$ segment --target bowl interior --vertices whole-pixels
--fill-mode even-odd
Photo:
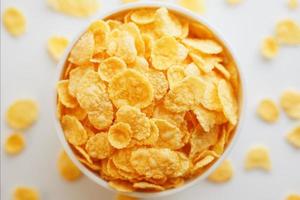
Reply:
[[[231,149],[237,138],[238,133],[240,133],[241,122],[243,118],[243,83],[241,77],[240,69],[238,67],[236,58],[233,57],[232,53],[229,49],[228,44],[222,39],[218,33],[209,26],[207,24],[203,18],[181,7],[171,4],[159,2],[154,3],[144,2],[140,3],[130,3],[126,5],[120,7],[97,17],[97,19],[103,19],[114,18],[133,9],[142,8],[153,8],[166,7],[170,11],[174,13],[179,16],[188,20],[192,23],[199,23],[204,26],[210,30],[210,34],[212,34],[213,38],[219,42],[223,46],[225,53],[230,59],[234,64],[231,70],[235,70],[238,76],[234,78],[237,84],[233,85],[235,92],[238,96],[239,108],[239,119],[238,123],[229,140],[229,142],[224,151],[222,155],[216,161],[209,165],[207,170],[203,173],[193,179],[186,181],[185,184],[177,188],[170,189],[160,192],[136,192],[126,193],[126,195],[144,198],[151,197],[159,197],[175,193],[183,190],[189,187],[206,178],[224,159],[228,153]],[[58,136],[66,152],[70,158],[79,169],[89,178],[99,185],[109,190],[116,191],[109,187],[108,183],[99,176],[87,168],[79,161],[77,159],[72,149],[65,139],[65,137],[60,123],[55,114],[55,124]],[[73,41],[68,47],[63,57],[58,65],[57,71],[57,75],[55,81],[55,83],[62,78],[61,77],[65,69],[66,60],[72,48],[76,42],[85,30],[83,30]],[[55,90],[54,95],[54,106],[53,110],[56,110],[57,100],[57,95]]]

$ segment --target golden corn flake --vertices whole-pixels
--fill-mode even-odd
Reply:
[[[292,193],[290,194],[286,197],[286,200],[300,200],[300,194]]]
[[[150,136],[150,122],[149,118],[137,108],[129,106],[123,106],[117,111],[116,116],[116,122],[123,122],[129,124],[133,133],[133,138],[140,140],[144,139]]]
[[[195,164],[192,169],[192,173],[196,173],[206,166],[213,162],[215,159],[215,157],[211,155],[208,155],[202,159]]]
[[[143,57],[137,56],[134,62],[129,64],[128,65],[129,68],[136,70],[142,73],[147,73],[149,70],[149,64],[147,60]]]
[[[205,12],[205,4],[204,0],[179,0],[178,4],[188,9],[197,13],[202,14]]]
[[[112,101],[117,108],[119,108],[124,105],[128,105],[133,106],[140,108],[144,108],[151,104],[154,97],[154,93],[153,88],[149,80],[142,74],[134,70],[128,69],[115,75],[112,79],[109,84],[108,90],[109,96]]]
[[[116,74],[125,70],[127,65],[126,64],[123,60],[117,57],[111,57],[106,59],[101,63],[100,64],[98,68],[98,72],[102,80],[109,82],[115,74]]]
[[[2,18],[4,26],[11,35],[15,36],[19,36],[23,34],[26,30],[26,19],[25,17],[19,9],[12,7],[10,7],[5,10],[3,15]]]
[[[257,145],[250,148],[246,156],[245,164],[245,168],[248,170],[251,170],[257,168],[264,169],[262,170],[269,171],[271,168],[271,161],[269,155],[269,149],[262,145]]]
[[[223,112],[225,116],[229,121],[232,125],[236,125],[237,121],[238,114],[237,101],[235,97],[234,96],[233,90],[231,86],[227,81],[223,80],[220,80],[218,84],[218,94],[221,104],[223,108]]]
[[[69,74],[69,81],[68,90],[70,94],[71,95],[75,97],[77,91],[76,91],[80,81],[86,72],[90,70],[93,70],[93,67],[91,66],[81,66],[83,67],[78,67],[74,69],[71,70]]]
[[[300,126],[297,126],[289,132],[286,137],[287,141],[291,144],[298,148],[300,148]]]
[[[33,100],[29,99],[19,99],[21,100],[17,100],[11,104],[8,108],[6,112],[6,120],[8,124],[11,128],[18,129],[25,129],[32,125],[37,119],[38,115],[38,107],[37,103]]]
[[[147,76],[153,88],[154,92],[154,96],[155,100],[159,100],[162,99],[167,92],[168,88],[169,88],[168,83],[168,82],[164,73],[154,70],[149,70],[147,74]]]
[[[170,88],[171,89],[173,89],[175,85],[185,78],[186,76],[186,74],[183,66],[176,65],[172,65],[174,66],[169,67],[167,71],[167,76]]]
[[[229,80],[231,75],[230,76],[230,72],[224,67],[225,66],[217,62],[214,64],[215,68],[216,69],[228,80]]]
[[[166,70],[173,65],[180,64],[187,56],[187,49],[174,38],[175,37],[169,36],[163,36],[155,42],[152,50],[151,55],[152,63],[154,68],[160,70]]]
[[[130,192],[134,191],[134,187],[133,189],[132,184],[126,181],[119,180],[115,180],[113,181],[109,181],[108,185],[112,188],[120,192]]]
[[[100,7],[98,0],[79,0],[81,1],[75,0],[48,0],[48,3],[51,8],[57,11],[65,14],[68,15],[79,17],[87,17],[97,12]]]
[[[144,53],[145,58],[150,58],[152,49],[154,44],[154,38],[149,34],[142,34],[143,42],[144,40],[145,50],[145,55]]]
[[[207,83],[207,85],[204,94],[202,102],[201,102],[203,106],[204,107],[209,110],[218,111],[222,111],[222,106],[220,100],[218,96],[218,90],[217,83],[216,85],[213,81],[209,80]]]
[[[299,5],[298,0],[288,0],[288,6],[290,9],[294,9],[298,8]]]
[[[283,109],[288,116],[293,119],[300,119],[300,92],[299,92],[295,90],[285,90],[281,96],[280,100],[280,104]]]
[[[112,154],[113,148],[110,144],[108,140],[108,134],[104,132],[101,132],[89,138],[86,144],[85,149],[86,149],[88,154],[93,158],[98,159],[103,159],[108,157]]]
[[[118,194],[115,199],[118,200],[138,200],[138,198],[127,196],[122,194]]]
[[[142,189],[154,191],[160,191],[164,190],[164,186],[163,188],[162,186],[151,183],[145,182],[137,182],[133,184],[133,187],[137,189]]]
[[[130,16],[132,21],[138,24],[148,24],[154,22],[155,18],[155,14],[154,10],[146,9],[148,10],[144,9],[140,9],[142,10],[137,10],[133,12]]]
[[[38,190],[36,188],[24,186],[19,186],[15,188],[13,192],[13,200],[39,200],[40,198],[40,196]]]
[[[83,156],[84,160],[86,160],[88,163],[93,164],[93,162],[88,154],[82,147],[78,146],[74,146],[74,147],[81,156],[82,158]]]
[[[81,36],[81,37],[76,43],[72,49],[70,53],[69,60],[70,62],[75,64],[80,65],[87,63],[92,57],[94,52],[95,46],[94,36],[92,32],[90,31],[88,31]]]
[[[182,112],[190,110],[193,106],[198,105],[203,97],[203,96],[205,89],[206,83],[199,77],[193,76],[189,76],[185,78],[181,81],[181,82],[175,85],[167,94],[164,101],[165,105],[165,107],[169,110],[173,112]]]
[[[264,57],[268,59],[274,58],[278,53],[279,49],[279,46],[275,38],[271,36],[270,37],[266,37],[263,41],[261,47],[261,52]]]
[[[108,140],[112,146],[118,149],[120,149],[124,148],[129,145],[132,135],[132,131],[130,125],[122,122],[118,122],[111,126],[108,133]]]
[[[263,120],[270,123],[275,122],[278,120],[279,116],[279,110],[277,106],[276,105],[273,100],[269,99],[265,99],[261,101],[258,106],[257,111],[258,116]]]
[[[215,171],[211,173],[208,177],[208,180],[212,182],[219,183],[226,182],[230,180],[232,178],[233,174],[233,168],[231,162],[228,160],[224,160]]]
[[[214,69],[215,65],[215,62],[211,62],[215,60],[209,60],[204,58],[199,54],[193,53],[189,53],[189,55],[192,59],[193,61],[199,69],[201,71],[205,73],[209,73],[210,72]]]
[[[57,89],[58,97],[61,103],[65,106],[69,108],[73,108],[77,106],[77,103],[76,98],[75,98],[69,94],[69,89],[68,91],[69,85],[69,80],[60,80],[57,85]]]
[[[187,76],[191,75],[192,76],[200,76],[201,74],[201,73],[199,69],[195,63],[191,63],[189,64],[185,67],[184,71],[186,75]]]
[[[75,116],[79,121],[80,119],[80,121],[85,119],[87,115],[87,112],[79,106],[74,107],[76,108],[64,108],[64,114],[69,115]]]
[[[65,151],[61,151],[58,158],[57,165],[59,172],[64,179],[70,181],[74,181],[81,177],[81,175],[82,175],[80,171],[73,163],[68,156]]]
[[[51,56],[55,61],[59,61],[59,60],[62,56],[65,50],[68,45],[69,42],[67,38],[60,36],[53,36],[48,39],[48,41],[47,48],[49,53]]]
[[[107,48],[107,43],[108,35],[110,31],[110,27],[109,26],[105,21],[101,20],[96,20],[98,21],[94,21],[89,27],[89,30],[94,33],[95,48],[94,53],[97,53],[101,52]]]
[[[183,146],[182,139],[183,134],[182,136],[180,129],[174,125],[165,120],[161,119],[155,119],[153,120],[159,131],[159,138],[157,142],[157,146],[164,148],[167,148],[175,150],[180,148]]]
[[[144,145],[148,146],[152,146],[156,145],[159,138],[159,130],[153,119],[151,119],[150,122],[150,136],[149,136],[146,138],[142,140],[141,139],[141,144]]]
[[[191,39],[187,38],[182,40],[183,44],[184,44],[189,47],[193,49],[197,50],[200,52],[207,54],[217,54],[222,52],[223,50],[222,46],[219,45],[219,44],[212,40],[207,40],[195,39]]]
[[[74,145],[81,145],[86,143],[88,138],[86,130],[84,128],[81,123],[76,117],[68,115],[64,115],[66,116],[63,116],[62,121],[61,120],[62,125],[67,141]]]
[[[15,132],[15,133],[10,134],[6,139],[4,146],[5,152],[12,155],[19,154],[25,147],[25,141],[24,137],[22,133]]]
[[[299,45],[300,43],[300,25],[295,21],[291,19],[285,19],[278,22],[275,29],[275,36],[277,40],[280,44],[291,45]]]

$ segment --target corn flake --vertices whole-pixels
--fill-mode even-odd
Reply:
[[[109,31],[110,33],[110,28],[108,24],[104,21],[102,20],[98,20],[96,21],[95,21],[90,25],[88,29],[93,33],[94,36],[95,48],[94,50],[96,54],[97,53],[104,51],[105,49],[106,51],[107,45],[108,40],[107,42]]]
[[[275,38],[270,36],[271,37],[266,37],[263,41],[261,47],[261,52],[264,57],[268,59],[272,59],[273,58],[278,54],[279,48],[278,44]]]
[[[147,74],[147,76],[153,88],[154,92],[154,96],[155,100],[159,100],[162,99],[167,92],[168,88],[169,88],[168,83],[168,82],[164,73],[154,70],[149,70]]]
[[[300,25],[295,21],[291,19],[285,19],[278,22],[275,29],[275,36],[279,44],[292,45],[299,45],[300,43]]]
[[[215,171],[211,173],[208,177],[208,180],[212,182],[219,183],[226,182],[230,180],[232,178],[233,174],[233,170],[231,162],[228,160],[224,160]]]
[[[291,144],[298,148],[300,148],[300,126],[297,126],[289,132],[286,137],[287,141]]]
[[[13,200],[39,200],[40,198],[40,196],[38,190],[36,188],[24,186],[19,186],[15,188],[13,192]]]
[[[245,168],[248,170],[251,170],[257,168],[264,169],[262,170],[269,171],[271,168],[271,161],[269,156],[269,152],[267,148],[265,146],[261,145],[257,145],[250,148],[246,156],[245,164]]]
[[[6,112],[6,120],[8,124],[11,128],[18,129],[25,129],[32,125],[37,119],[38,115],[38,107],[37,103],[33,100],[29,99],[19,99],[21,100],[17,100],[11,104],[8,108]]]
[[[65,50],[69,43],[68,39],[64,37],[60,36],[53,36],[48,39],[48,43],[47,47],[48,51],[51,56],[55,61],[59,61],[59,60],[62,56]]]
[[[177,84],[186,77],[186,74],[183,66],[176,65],[172,65],[174,66],[169,67],[167,71],[167,76],[170,88],[171,89],[173,89],[176,84]]]
[[[118,194],[115,199],[118,200],[139,200],[137,198],[128,196],[122,194]]]
[[[19,154],[25,147],[25,140],[22,133],[15,132],[15,133],[10,134],[7,138],[4,145],[4,150],[5,148],[6,153],[13,155]]]
[[[69,94],[69,89],[68,91],[69,85],[69,80],[60,80],[57,85],[57,89],[58,97],[61,103],[68,108],[74,108],[78,105],[77,104],[76,98],[75,98]]]
[[[154,184],[146,182],[137,182],[133,184],[133,187],[136,189],[141,189],[153,191],[160,191],[164,190],[164,187],[163,187],[159,185]]]
[[[294,9],[298,8],[299,4],[298,5],[298,0],[288,0],[288,6],[290,9]]]
[[[260,118],[265,121],[270,123],[275,122],[278,120],[279,116],[279,110],[274,102],[270,99],[265,99],[260,102],[258,107],[257,109],[257,113]]]
[[[131,140],[132,135],[132,131],[130,125],[122,122],[118,122],[111,126],[108,133],[108,140],[112,146],[118,149],[120,149],[124,148],[128,146]]]
[[[294,90],[285,90],[281,96],[280,100],[280,104],[283,109],[288,116],[293,119],[300,119],[300,94],[298,91]]]
[[[144,9],[139,9],[141,10],[137,10],[133,12],[130,16],[132,21],[138,24],[147,24],[151,23],[155,21],[155,12],[154,10],[146,9],[148,10]]]
[[[99,65],[98,72],[102,80],[109,82],[115,74],[116,74],[125,70],[127,66],[125,62],[121,59],[117,57],[111,57],[106,59]]]
[[[105,132],[100,132],[89,138],[86,144],[85,149],[86,149],[88,154],[93,158],[98,159],[102,159],[107,158],[111,155],[113,151],[113,147],[110,144],[108,140],[108,134]]]
[[[74,145],[81,145],[86,143],[88,138],[86,130],[84,128],[81,123],[76,117],[68,115],[64,115],[66,116],[63,116],[62,121],[61,120],[62,125],[67,141]]]
[[[80,80],[84,75],[87,71],[91,70],[91,71],[93,70],[93,66],[82,66],[72,69],[69,73],[69,83],[68,88],[70,95],[74,96],[74,97],[76,96],[77,88],[79,85]]]
[[[3,15],[2,17],[4,26],[11,35],[15,36],[19,36],[23,34],[26,30],[26,19],[25,17],[20,10],[14,7],[10,7],[5,10]]]
[[[213,40],[201,39],[193,39],[187,38],[182,40],[183,44],[191,48],[199,51],[200,52],[207,54],[218,54],[222,52],[223,50],[222,46],[221,46]]]
[[[109,84],[108,92],[110,98],[113,102],[116,107],[119,108],[124,105],[128,105],[137,107],[144,108],[151,104],[154,97],[154,93],[153,88],[151,84],[147,78],[141,73],[131,69],[127,69],[119,73],[113,77]]]
[[[65,151],[61,151],[58,158],[57,165],[59,171],[62,177],[66,180],[70,181],[74,181],[81,177],[81,175],[82,175],[80,171],[73,163],[68,156]]]

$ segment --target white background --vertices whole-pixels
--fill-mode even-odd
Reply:
[[[256,106],[260,99],[270,97],[277,102],[282,91],[288,88],[294,88],[300,91],[300,47],[281,47],[278,57],[271,61],[264,60],[261,56],[259,51],[261,39],[273,33],[275,24],[278,20],[290,17],[300,22],[300,8],[292,11],[287,8],[287,0],[246,0],[241,4],[235,7],[229,6],[222,0],[207,0],[207,11],[204,18],[223,35],[226,41],[230,43],[240,62],[240,67],[243,71],[246,84],[246,119],[240,137],[229,157],[233,162],[235,174],[232,180],[228,183],[216,185],[205,181],[177,195],[161,198],[165,200],[190,200],[194,199],[209,200],[282,200],[288,192],[300,192],[300,150],[295,149],[285,141],[284,136],[298,122],[289,120],[282,112],[278,123],[271,125],[263,123],[255,115]],[[53,35],[63,35],[71,39],[87,24],[89,20],[69,17],[54,12],[47,7],[46,0],[1,0],[1,14],[7,6],[15,6],[21,9],[27,17],[28,26],[26,34],[18,38],[12,38],[1,25],[1,145],[5,138],[11,131],[4,122],[4,114],[7,107],[13,100],[21,98],[34,98],[40,103],[40,116],[38,122],[31,128],[25,132],[27,147],[23,153],[14,157],[8,157],[1,148],[1,199],[5,200],[10,199],[11,189],[17,185],[30,185],[38,187],[44,200],[108,200],[113,199],[114,194],[103,189],[84,177],[80,181],[72,183],[65,182],[59,175],[56,169],[56,159],[61,146],[56,135],[50,110],[52,101],[53,79],[56,69],[56,65],[50,58],[46,50],[47,39]],[[246,172],[243,168],[243,162],[246,151],[251,145],[259,143],[269,146],[272,163],[272,170],[268,173],[260,171]],[[117,0],[102,1],[103,7],[100,12],[116,7],[121,3]]]

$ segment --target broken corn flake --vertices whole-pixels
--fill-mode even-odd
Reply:
[[[98,0],[47,0],[49,6],[56,11],[60,12],[64,14],[79,17],[87,17],[92,15],[96,13],[99,9],[101,5],[100,4]]]
[[[74,181],[81,177],[81,175],[82,175],[80,171],[73,163],[68,156],[65,151],[62,150],[59,154],[58,158],[57,163],[58,170],[60,174],[65,180],[70,181]]]
[[[290,89],[283,92],[280,98],[280,104],[283,109],[287,115],[289,117],[292,119],[300,119],[300,92],[295,90]]]
[[[297,9],[299,6],[298,0],[287,0],[288,2],[288,7],[291,9]]]
[[[276,56],[277,56],[279,50],[279,46],[275,38],[271,36],[270,37],[266,37],[263,41],[261,46],[261,50],[262,56],[268,59],[271,59],[275,57]]]
[[[121,194],[117,194],[115,198],[115,200],[138,200],[138,198],[128,196]]]
[[[2,18],[4,26],[9,33],[14,36],[19,36],[25,33],[26,29],[26,19],[22,12],[18,8],[12,7],[8,7],[4,12],[2,16]]]
[[[300,194],[294,193],[292,193],[288,195],[285,199],[286,200],[300,200]]]
[[[6,153],[13,155],[19,154],[25,147],[25,140],[23,134],[18,132],[14,132],[7,137],[4,146],[4,150],[5,148]]]
[[[297,148],[300,148],[300,125],[297,126],[290,131],[286,136],[287,141],[292,145]]]
[[[201,14],[205,13],[205,0],[179,0],[178,3],[179,5],[184,7],[199,14]]]
[[[233,174],[233,168],[230,160],[224,160],[215,171],[211,173],[208,177],[208,180],[212,182],[219,183],[227,182],[228,181],[232,178]]]
[[[263,120],[267,122],[272,123],[277,121],[279,117],[279,110],[277,106],[273,100],[269,99],[263,99],[259,104],[257,109],[257,113],[259,117]]]
[[[62,36],[53,36],[48,39],[47,48],[50,55],[54,60],[55,61],[59,61],[59,60],[63,54],[69,42],[68,39]]]
[[[37,189],[33,187],[23,186],[19,186],[15,188],[14,187],[12,198],[14,200],[38,200],[40,199],[40,195],[38,190]]]
[[[245,162],[245,168],[246,170],[261,169],[266,171],[270,171],[271,169],[271,160],[269,155],[269,151],[267,147],[263,145],[254,145],[256,146],[252,146],[248,151],[246,155]]]
[[[285,19],[281,20],[276,24],[275,31],[275,37],[279,44],[288,45],[300,45],[300,24],[295,21],[295,20],[286,18],[288,19]]]
[[[37,120],[38,116],[38,107],[37,102],[31,99],[20,99],[15,101],[8,107],[8,108],[6,112],[6,120],[8,124],[11,128],[23,130],[29,127],[30,126]]]

